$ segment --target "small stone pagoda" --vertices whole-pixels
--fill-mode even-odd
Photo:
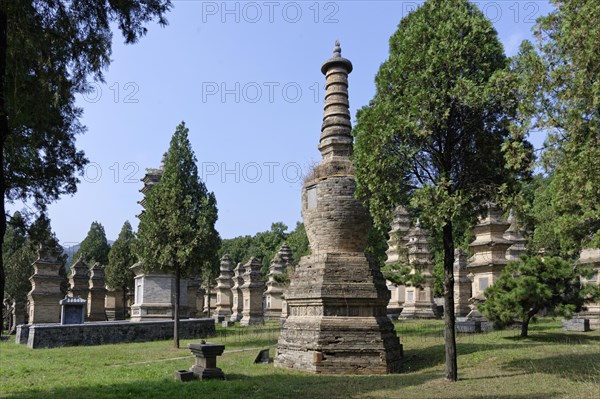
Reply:
[[[232,291],[232,313],[230,319],[230,321],[236,322],[241,320],[243,316],[242,314],[243,308],[243,296],[241,288],[244,283],[243,275],[244,273],[244,266],[240,261],[234,270],[233,284]]]
[[[594,270],[595,273],[591,279],[585,279],[583,284],[591,284],[600,285],[600,248],[586,248],[581,251],[578,263],[587,266],[591,266]],[[600,329],[600,303],[597,302],[593,303],[589,303],[585,304],[585,309],[581,312],[578,313],[576,317],[581,318],[586,318],[590,320],[590,327],[593,329]]]
[[[220,322],[225,320],[229,320],[232,314],[232,297],[233,275],[234,277],[233,267],[234,263],[227,253],[220,259],[220,274],[217,279],[217,284],[216,289],[217,293],[216,300],[216,308],[214,316],[217,321]]]
[[[321,71],[326,77],[326,88],[324,112],[319,148],[323,158],[305,182],[302,191],[302,214],[312,254],[302,258],[297,266],[285,295],[289,310],[289,314],[283,325],[277,346],[275,366],[298,369],[317,373],[340,374],[382,374],[399,371],[402,357],[402,347],[386,312],[390,294],[379,268],[368,261],[364,253],[371,221],[369,213],[355,197],[354,167],[350,158],[353,144],[348,98],[348,75],[352,70],[352,63],[341,56],[340,44],[336,42],[332,57],[323,64]]]
[[[248,326],[249,325],[264,324],[263,311],[263,293],[265,288],[265,284],[262,278],[261,269],[262,263],[253,256],[244,266],[245,271],[243,275],[244,284],[240,287],[243,298],[243,308],[242,313],[243,317],[240,321],[240,325]]]
[[[513,243],[507,250],[506,254],[506,258],[509,262],[512,261],[516,261],[520,260],[520,255],[527,255],[527,250],[526,246],[527,240],[524,235],[524,230],[519,224],[511,209],[507,221],[510,225],[508,229],[507,229],[502,237],[508,241]]]
[[[60,302],[63,298],[60,287],[62,279],[60,276],[60,269],[62,265],[55,254],[49,253],[46,248],[40,248],[38,255],[38,259],[33,263],[34,273],[30,278],[32,289],[28,294],[29,308],[29,324],[46,323],[59,323],[61,311]]]
[[[429,235],[428,231],[422,228],[419,219],[410,231],[408,235],[408,245],[407,243],[409,263],[412,269],[411,274],[419,273],[424,280],[418,285],[406,287],[404,307],[401,316],[404,319],[417,319],[415,318],[427,319],[436,318],[433,288],[434,281],[432,255],[429,249],[429,245],[428,241]]]
[[[107,286],[107,290],[105,298],[105,308],[107,319],[110,321],[120,320],[124,320],[126,311],[125,306],[123,291],[121,288],[114,288]]]
[[[75,297],[79,296],[83,299],[87,300],[89,291],[89,281],[90,273],[88,265],[84,261],[81,256],[71,267],[71,272],[69,278],[69,293],[71,297]]]
[[[266,284],[267,288],[264,295],[265,297],[265,309],[264,316],[266,320],[279,320],[282,314],[283,298],[284,287],[282,282],[276,280],[277,278],[283,276],[287,268],[293,262],[292,251],[284,242],[276,254],[271,262],[268,275],[268,280]]]
[[[472,279],[472,297],[475,300],[484,300],[483,292],[498,279],[501,272],[507,264],[506,254],[507,250],[513,243],[505,238],[504,234],[511,224],[502,220],[500,209],[493,203],[488,203],[486,215],[480,218],[479,223],[472,229],[476,239],[469,245],[469,249],[472,254],[467,263],[467,268]]]
[[[467,263],[467,257],[465,252],[461,249],[455,249],[455,258],[453,276],[454,274],[454,301],[455,317],[464,317],[468,315],[470,311],[469,300],[471,297],[471,281],[468,276]]]
[[[411,222],[407,211],[403,206],[398,206],[394,211],[394,216],[389,233],[388,250],[386,251],[387,259],[385,263],[387,265],[396,264],[400,262],[408,265],[408,250],[406,246],[408,242],[407,235],[409,231]],[[387,307],[388,314],[397,315],[401,313],[405,298],[405,286],[396,284],[389,281],[386,282],[391,294],[390,302]]]
[[[105,311],[105,298],[107,290],[105,284],[104,266],[100,265],[100,263],[96,262],[90,271],[89,286],[89,290],[87,304],[87,321],[106,321],[107,317]]]

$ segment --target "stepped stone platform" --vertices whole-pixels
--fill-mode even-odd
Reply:
[[[152,341],[173,339],[173,320],[155,321],[133,322],[125,321],[103,322],[92,322],[74,325],[46,324],[21,325],[17,326],[16,344],[26,344],[31,349],[73,346],[91,346],[95,345]],[[205,338],[215,335],[215,321],[211,317],[201,319],[192,319],[180,320],[180,339]]]

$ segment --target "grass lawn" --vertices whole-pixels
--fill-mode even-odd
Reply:
[[[381,376],[324,376],[276,368],[272,365],[254,365],[253,361],[259,349],[269,347],[273,357],[278,333],[277,325],[242,330],[238,328],[218,329],[219,336],[208,341],[226,344],[226,353],[217,360],[228,381],[198,381],[183,383],[174,381],[173,371],[188,368],[194,363],[186,344],[194,341],[182,341],[182,349],[173,349],[171,341],[113,345],[32,350],[11,341],[0,343],[0,398],[74,399],[85,398],[304,398],[515,398],[540,399],[559,398],[600,399],[600,332],[576,333],[562,331],[559,320],[543,320],[530,327],[530,338],[519,340],[517,330],[458,336],[458,350],[459,382],[451,383],[443,381],[444,359],[441,321],[400,321],[395,324],[406,352],[402,374]]]

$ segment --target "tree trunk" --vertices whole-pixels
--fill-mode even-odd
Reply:
[[[522,323],[520,337],[522,338],[526,338],[528,335],[528,325],[530,320],[530,316],[526,316]]]
[[[5,97],[6,89],[5,85],[6,79],[7,53],[7,15],[6,10],[7,4],[5,0],[0,0],[0,192],[2,196],[0,203],[0,244],[3,243],[6,230],[5,195],[6,191],[6,183],[4,173],[4,147],[8,134],[8,119],[7,106]],[[3,260],[2,245],[0,245],[0,293],[1,297],[0,304],[4,304],[5,274]],[[4,319],[3,310],[2,306],[0,318],[2,324]],[[3,325],[0,326],[1,333]]]
[[[179,307],[180,299],[180,267],[178,263],[175,268],[175,293],[174,324],[174,347],[178,349],[179,347],[179,327],[180,311]]]
[[[452,222],[447,222],[443,229],[444,266],[444,312],[445,332],[444,336],[445,340],[445,379],[449,381],[457,381],[458,377],[457,370],[457,359],[455,333],[454,293],[454,276],[453,272],[454,258],[454,250],[452,226]]]

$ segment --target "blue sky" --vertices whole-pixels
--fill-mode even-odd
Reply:
[[[124,221],[129,220],[137,229],[141,182],[145,169],[158,166],[177,124],[184,120],[190,130],[190,140],[197,157],[199,170],[209,190],[215,192],[219,210],[218,230],[225,239],[269,229],[272,222],[282,221],[291,228],[300,220],[300,192],[303,172],[321,159],[317,147],[321,124],[324,79],[319,66],[330,56],[336,38],[341,41],[342,55],[354,62],[354,70],[349,79],[351,115],[368,103],[374,93],[374,76],[388,54],[388,41],[403,16],[420,3],[411,1],[268,1],[250,2],[174,1],[174,7],[168,16],[169,24],[165,29],[151,24],[148,35],[135,45],[125,45],[119,33],[115,31],[111,66],[105,75],[106,84],[97,84],[95,92],[78,98],[78,103],[84,110],[82,121],[89,129],[85,135],[78,137],[77,146],[85,151],[90,161],[75,195],[63,198],[48,208],[53,228],[63,245],[71,245],[84,239],[92,221],[103,223],[108,239],[115,239]],[[514,55],[521,41],[531,37],[531,29],[536,18],[549,12],[551,7],[547,1],[477,1],[480,7],[493,22],[508,55]],[[544,137],[534,136],[530,139],[537,148]],[[8,209],[17,209],[22,205],[16,204]]]

